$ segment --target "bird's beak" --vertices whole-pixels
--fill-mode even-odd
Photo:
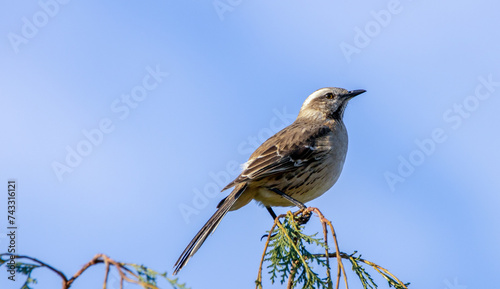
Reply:
[[[359,89],[357,90],[347,91],[349,92],[344,95],[344,96],[348,98],[351,98],[363,93],[367,91],[363,89]]]

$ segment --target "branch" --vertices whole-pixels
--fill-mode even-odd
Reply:
[[[271,283],[280,275],[282,285],[288,277],[287,289],[291,289],[303,282],[304,288],[333,288],[331,278],[329,262],[329,258],[337,258],[337,274],[336,289],[339,288],[340,278],[344,278],[346,289],[349,289],[345,268],[342,263],[342,259],[348,259],[353,265],[352,269],[358,276],[364,288],[376,288],[377,286],[371,277],[359,263],[367,264],[380,274],[389,282],[389,286],[393,286],[397,289],[408,289],[409,283],[405,284],[386,269],[370,261],[354,256],[357,252],[349,255],[340,251],[335,231],[330,221],[326,219],[319,209],[310,207],[293,213],[289,212],[277,217],[268,233],[266,242],[260,264],[256,284],[256,289],[262,289],[262,269],[264,261],[270,261]],[[311,213],[315,213],[319,218],[323,231],[323,239],[319,239],[313,235],[306,235],[302,233],[303,226],[309,219]],[[304,243],[321,246],[325,248],[325,254],[311,254],[306,248]],[[326,268],[326,278],[321,279],[317,273],[313,271],[311,266],[314,261]],[[328,228],[330,228],[335,246],[335,253],[330,253],[328,245]],[[281,218],[285,223],[280,223]]]
[[[166,279],[174,288],[185,288],[185,284],[178,284],[177,279],[171,279],[167,278],[166,273],[161,274],[146,267],[128,263],[121,263],[114,260],[103,254],[98,254],[92,258],[92,260],[87,263],[69,279],[67,278],[65,274],[51,266],[33,257],[5,253],[0,255],[0,260],[5,262],[0,262],[0,266],[7,262],[2,259],[3,256],[13,256],[17,259],[26,259],[40,265],[39,267],[45,267],[58,275],[62,280],[62,289],[69,289],[76,279],[80,277],[87,269],[95,265],[103,263],[105,264],[105,274],[104,278],[103,289],[106,289],[111,266],[114,266],[120,276],[120,288],[123,289],[123,281],[139,285],[147,289],[159,289],[156,286],[156,276],[160,275]],[[16,262],[16,268],[26,264]],[[137,273],[133,272],[128,266],[133,267]]]
[[[0,254],[0,260],[1,259],[3,259],[1,257],[6,256],[14,256],[15,259],[27,259],[33,262],[38,263],[41,267],[45,267],[57,274],[62,280],[63,282],[63,287],[61,288],[66,289],[70,287],[66,285],[68,281],[68,280],[64,273],[45,263],[35,258],[27,256],[22,255],[18,255],[7,253]]]

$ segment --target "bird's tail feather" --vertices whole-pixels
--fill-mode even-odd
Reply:
[[[240,196],[245,190],[247,186],[246,184],[241,184],[235,188],[227,198],[226,198],[219,204],[218,209],[214,214],[200,230],[191,241],[182,253],[177,261],[174,266],[174,275],[178,273],[188,262],[190,258],[194,255],[204,242],[207,238],[218,226],[223,218],[231,208]]]

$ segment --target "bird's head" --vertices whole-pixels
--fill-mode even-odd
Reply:
[[[342,88],[329,87],[325,88],[322,88],[314,92],[306,99],[301,108],[298,118],[306,118],[310,120],[317,120],[321,121],[330,120],[342,120],[345,109],[349,100],[357,95],[365,92],[367,90],[355,90],[349,91]]]

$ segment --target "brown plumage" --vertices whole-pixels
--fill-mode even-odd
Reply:
[[[347,151],[348,138],[346,129],[342,119],[345,108],[351,98],[366,91],[362,90],[347,91],[341,88],[322,88],[311,94],[304,103],[295,122],[282,130],[263,143],[250,157],[244,165],[242,173],[233,181],[226,186],[223,190],[234,187],[233,191],[219,203],[217,211],[202,228],[186,248],[176,263],[174,275],[186,264],[207,238],[216,228],[228,211],[238,209],[247,204],[253,199],[267,207],[280,206],[294,206],[291,202],[271,189],[277,189],[292,198],[300,202],[305,203],[320,196],[334,185],[341,173]]]

